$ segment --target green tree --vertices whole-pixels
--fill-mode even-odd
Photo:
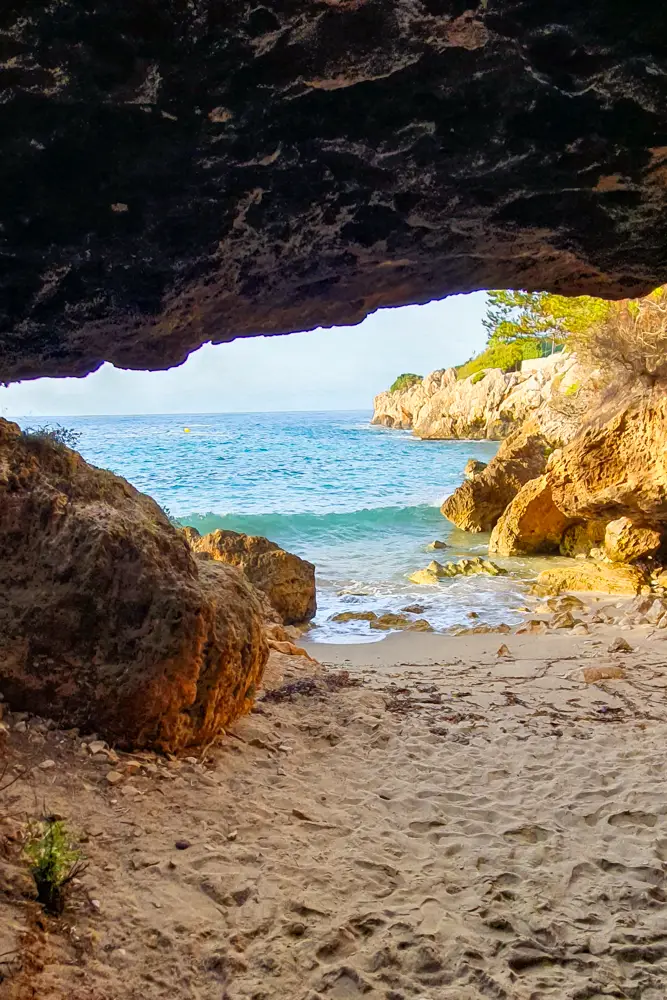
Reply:
[[[499,343],[531,342],[541,344],[543,349],[548,344],[553,348],[566,342],[569,335],[579,335],[606,320],[610,306],[607,301],[588,296],[570,297],[544,292],[493,290],[488,293],[487,312],[483,322],[488,334],[489,347]]]
[[[423,376],[412,373],[403,373],[397,377],[390,387],[390,392],[400,391],[408,389],[417,384],[423,381]]]

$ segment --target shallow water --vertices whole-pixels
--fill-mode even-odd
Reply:
[[[370,426],[370,411],[342,412],[185,415],[59,418],[59,422],[80,431],[79,449],[87,460],[121,475],[152,496],[176,518],[205,532],[220,527],[264,536],[316,563],[319,611],[309,638],[322,641],[368,641],[382,638],[384,633],[371,631],[366,623],[335,623],[328,620],[338,611],[362,609],[393,612],[415,601],[425,606],[424,616],[438,629],[457,623],[470,624],[469,611],[490,624],[519,621],[516,610],[526,595],[520,579],[536,575],[537,561],[511,561],[512,577],[449,578],[433,588],[409,584],[407,574],[427,564],[434,555],[440,561],[485,553],[489,536],[461,533],[439,514],[439,503],[463,480],[463,469],[470,456],[487,462],[497,451],[497,442],[473,441],[419,442],[408,433]],[[425,551],[426,544],[436,538],[444,540],[452,549],[434,553]],[[37,421],[19,420],[23,427]]]

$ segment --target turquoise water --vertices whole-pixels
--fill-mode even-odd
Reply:
[[[80,432],[79,450],[88,461],[119,474],[156,499],[171,515],[203,532],[223,528],[263,535],[316,564],[319,611],[310,638],[326,641],[382,638],[364,623],[333,624],[327,620],[337,611],[363,609],[392,612],[418,600],[426,608],[424,615],[438,629],[465,622],[471,610],[490,623],[518,621],[512,609],[522,602],[520,582],[501,578],[478,577],[447,580],[435,587],[418,587],[408,582],[405,575],[427,564],[434,554],[425,552],[426,543],[438,537],[453,547],[450,553],[435,553],[439,560],[486,552],[487,538],[458,532],[439,513],[439,504],[462,480],[463,467],[470,456],[487,462],[495,453],[498,444],[478,441],[420,442],[407,433],[369,426],[370,412],[341,412],[185,415],[61,418],[57,421]],[[21,425],[47,422],[26,418]]]

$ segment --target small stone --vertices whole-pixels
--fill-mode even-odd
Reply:
[[[88,744],[89,752],[93,755],[100,753],[107,749],[107,743],[104,741],[95,740]]]
[[[16,722],[13,727],[14,731],[18,733],[22,733],[26,732],[27,728],[27,723],[23,720],[19,720],[21,721]]]
[[[633,647],[623,638],[620,637],[615,639],[608,648],[608,653],[628,653],[633,651]]]
[[[190,756],[184,758],[184,761],[189,764],[194,765],[198,764],[198,759],[195,757]]]
[[[573,617],[570,611],[563,611],[554,615],[550,621],[549,624],[551,628],[558,629],[571,628],[578,623]]]
[[[238,831],[236,830],[232,830],[234,831],[230,831],[227,835],[227,840],[230,841],[234,841],[236,840],[238,836]]]
[[[497,657],[510,657],[511,653],[509,649],[506,644],[502,644],[498,649],[496,653]]]
[[[589,635],[589,630],[586,624],[582,622],[574,626],[571,631],[571,635]]]
[[[621,667],[613,666],[608,667],[593,667],[585,668],[583,672],[583,676],[586,683],[595,683],[602,680],[619,680],[625,678],[625,672]]]
[[[91,899],[90,901],[92,908],[98,912],[102,911],[101,910],[101,904],[99,900],[97,899]]]
[[[186,850],[191,847],[191,843],[188,840],[182,839],[175,841],[175,848],[178,850]]]
[[[123,779],[123,774],[116,770],[112,770],[107,773],[106,778],[107,782],[112,786],[119,784]]]
[[[39,767],[43,770],[48,770],[56,767],[56,762],[51,759],[46,759],[40,763]]]

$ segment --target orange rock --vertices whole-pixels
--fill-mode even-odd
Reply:
[[[626,675],[622,667],[610,666],[608,667],[589,667],[584,669],[583,676],[586,683],[595,683],[602,680],[617,680],[624,679]]]
[[[284,550],[264,537],[248,535],[231,531],[217,530],[202,537],[193,527],[181,529],[195,553],[238,568],[258,590],[264,593],[285,624],[294,624],[310,620],[316,613],[315,567],[309,562]]]
[[[17,425],[0,419],[0,688],[11,708],[54,717],[64,726],[93,729],[111,743],[126,747],[151,747],[172,750],[214,738],[228,724],[250,708],[268,656],[259,601],[241,573],[230,566],[195,560],[187,544],[154,501],[117,476],[89,465],[75,452],[45,438],[24,436]]]

